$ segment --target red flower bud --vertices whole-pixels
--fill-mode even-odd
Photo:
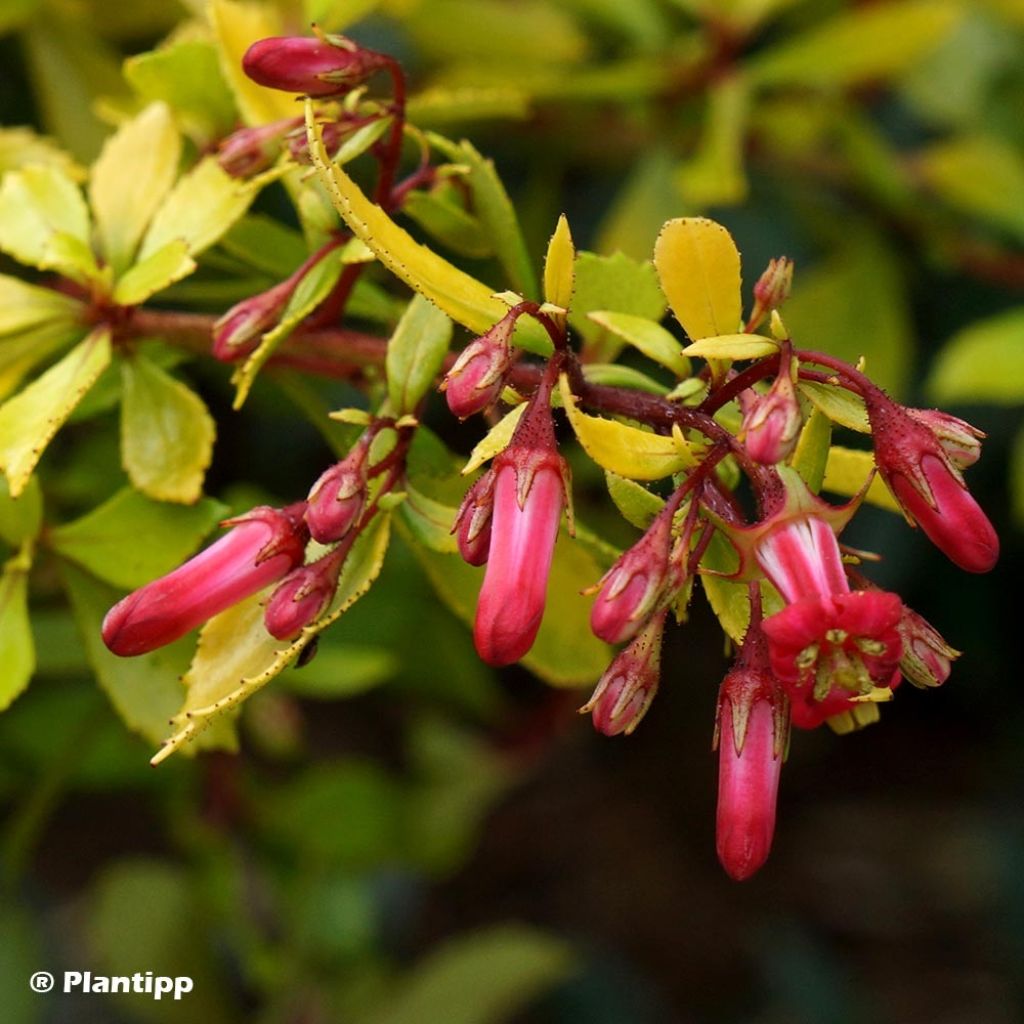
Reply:
[[[274,591],[267,605],[264,617],[265,625],[269,633],[279,640],[291,640],[298,636],[302,629],[316,620],[327,609],[337,587],[339,574],[350,546],[343,544],[315,562],[294,569]]]
[[[511,363],[510,339],[517,317],[516,313],[510,312],[486,333],[472,341],[463,350],[441,385],[452,413],[462,419],[481,411],[496,401],[500,394],[505,375]]]
[[[762,464],[775,464],[785,460],[793,451],[798,441],[803,419],[799,401],[791,374],[787,372],[780,372],[769,391],[752,403],[743,420],[744,444],[751,458]]]
[[[945,682],[951,672],[951,662],[960,656],[960,652],[951,647],[938,632],[920,615],[905,606],[898,628],[902,641],[902,654],[899,664],[902,674],[914,685],[920,687],[936,687]]]
[[[489,470],[474,483],[465,496],[456,518],[453,530],[456,534],[459,551],[463,559],[470,565],[479,566],[487,562],[491,538],[494,492],[494,470]]]
[[[242,58],[242,66],[248,77],[259,84],[274,89],[316,97],[333,96],[347,92],[390,62],[385,56],[362,48],[341,36],[332,35],[322,39],[309,37],[271,37],[253,43]]]
[[[284,576],[303,559],[308,536],[301,514],[301,505],[278,509],[262,506],[225,523],[235,529],[171,573],[148,584],[124,598],[109,611],[102,625],[103,640],[112,653],[122,656],[140,655],[175,641],[200,624]]]
[[[986,437],[985,433],[963,420],[939,410],[908,409],[908,414],[931,430],[953,465],[959,469],[966,468],[976,463],[981,453],[981,441]]]
[[[918,417],[878,392],[864,395],[874,437],[876,461],[882,476],[904,510],[951,560],[966,571],[979,573],[991,570],[999,556],[999,540],[992,525],[968,490],[958,469],[951,460],[933,429]]]
[[[794,265],[793,261],[787,257],[772,258],[753,289],[755,304],[750,319],[748,329],[752,330],[758,326],[768,314],[782,306],[790,294],[792,284]]]
[[[477,651],[483,660],[494,666],[511,664],[524,656],[532,646],[540,626],[546,601],[547,583],[565,498],[562,470],[559,457],[553,453],[517,453],[513,457],[507,448],[496,460],[491,538],[485,578],[479,595],[474,628],[474,639]]]
[[[290,278],[261,293],[244,300],[229,309],[214,325],[212,353],[217,359],[226,362],[233,362],[248,356],[259,346],[262,336],[267,330],[276,325],[298,282]]]
[[[283,141],[287,135],[304,123],[300,116],[280,120],[256,127],[244,128],[234,132],[221,141],[218,147],[217,159],[222,169],[231,176],[240,178],[256,174],[269,167],[280,153]]]
[[[595,729],[605,735],[631,734],[642,719],[654,698],[659,685],[661,644],[666,613],[663,611],[650,619],[642,631],[614,659],[600,680],[589,702],[580,709],[580,713],[591,713]]]
[[[598,637],[612,644],[621,643],[636,635],[647,618],[655,611],[665,594],[670,575],[669,559],[672,539],[672,507],[658,515],[642,538],[622,555],[601,580],[597,596],[591,611],[591,628]]]
[[[327,544],[340,540],[355,526],[365,506],[366,498],[368,444],[364,441],[359,441],[346,458],[327,469],[314,484],[308,496],[305,517],[312,537],[320,543]]]

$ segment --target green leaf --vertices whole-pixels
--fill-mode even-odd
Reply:
[[[507,447],[517,425],[527,406],[525,403],[515,407],[502,418],[485,436],[474,448],[467,463],[462,470],[462,474],[470,474]]]
[[[326,613],[291,642],[275,640],[265,629],[263,619],[264,605],[271,588],[250,597],[208,621],[201,631],[198,646],[190,668],[184,678],[187,694],[184,705],[172,721],[175,730],[152,760],[153,765],[159,763],[200,734],[225,714],[256,692],[294,661],[312,639],[335,621],[369,590],[379,574],[389,543],[389,516],[379,514],[356,541],[346,560],[335,595]]]
[[[995,137],[960,136],[928,148],[917,157],[916,166],[926,184],[943,200],[955,209],[1012,233],[1019,239],[1024,238],[1024,162],[1016,146]]]
[[[385,364],[389,397],[394,414],[398,416],[415,411],[420,401],[432,387],[449,347],[452,331],[451,321],[444,313],[421,295],[416,295],[409,304],[388,344]]]
[[[342,643],[331,643],[326,639],[322,639],[313,660],[301,668],[287,668],[279,676],[280,683],[292,693],[305,699],[320,700],[339,700],[356,696],[386,682],[398,673],[401,661],[395,652],[383,647]]]
[[[428,137],[432,145],[442,151],[452,162],[469,169],[462,179],[472,191],[472,208],[488,238],[512,288],[528,299],[536,299],[538,292],[536,277],[515,209],[491,160],[482,156],[469,141],[463,140],[456,144],[440,136],[430,133]]]
[[[33,539],[38,535],[42,525],[43,501],[37,478],[33,477],[29,480],[28,485],[17,499],[11,497],[6,480],[0,476],[0,537],[13,547],[20,547],[24,541]]]
[[[655,321],[639,316],[602,310],[588,313],[590,319],[617,337],[631,344],[650,359],[665,367],[681,379],[689,377],[691,372],[690,360],[682,353],[682,346],[671,333]]]
[[[580,410],[564,376],[559,382],[564,408],[578,440],[589,456],[604,469],[633,480],[657,480],[695,465],[694,455],[675,437],[657,434],[613,420],[587,415]]]
[[[164,103],[153,103],[123,125],[106,142],[92,170],[89,194],[101,247],[117,276],[132,264],[135,251],[150,221],[165,199],[177,176],[182,144],[168,108]]]
[[[371,203],[345,171],[331,162],[323,146],[320,130],[313,119],[312,105],[307,103],[307,128],[313,162],[336,208],[354,234],[365,242],[389,271],[430,300],[454,320],[477,334],[483,334],[506,314],[507,306],[492,295],[492,290],[414,240],[379,207]],[[530,318],[523,317],[517,325],[514,343],[533,352],[547,355],[551,350],[550,340],[542,327]]]
[[[926,386],[927,393],[937,402],[955,402],[978,401],[1016,405],[1024,400],[1024,310],[1014,309],[990,318],[973,323],[953,336],[939,352]]]
[[[678,218],[665,223],[655,245],[654,261],[662,289],[673,312],[691,340],[731,334],[739,329],[742,317],[740,255],[730,234],[723,226],[705,218]]]
[[[182,130],[201,146],[228,134],[236,124],[237,116],[233,97],[222,72],[216,48],[210,41],[203,39],[181,39],[151,51],[130,57],[124,63],[125,78],[138,95],[147,101],[163,101],[168,105]]]
[[[445,86],[429,88],[411,97],[407,106],[407,115],[410,121],[420,127],[439,127],[470,121],[500,118],[523,120],[530,115],[530,98],[527,92],[512,85],[479,87],[468,85],[464,86]]]
[[[492,240],[477,217],[462,206],[458,195],[453,188],[426,191],[417,190],[409,193],[402,207],[402,212],[407,215],[434,239],[453,252],[471,259],[485,259],[493,254]]]
[[[561,214],[549,242],[544,267],[543,293],[545,301],[566,310],[571,307],[575,280],[575,263],[576,251],[565,214]]]
[[[583,376],[588,382],[619,387],[625,387],[643,391],[661,396],[667,395],[669,388],[645,374],[631,367],[616,363],[600,363],[588,362],[583,364]]]
[[[833,421],[847,428],[863,433],[871,432],[863,399],[845,388],[811,381],[800,381],[799,386],[800,391],[813,405],[819,411]]]
[[[175,239],[157,250],[127,271],[116,284],[113,295],[114,301],[123,306],[139,305],[152,295],[187,276],[195,270],[196,264],[188,254],[187,245],[183,239]]]
[[[191,504],[201,496],[204,474],[210,463],[215,435],[215,424],[201,398],[140,353],[124,358],[121,364],[123,395],[121,418],[121,451],[122,463],[134,487],[156,501]]]
[[[302,278],[292,294],[277,326],[264,335],[259,345],[238,368],[232,376],[232,382],[237,388],[233,406],[237,410],[244,404],[259,372],[281,344],[286,340],[305,318],[327,299],[340,277],[343,267],[335,252],[321,258]]]
[[[138,657],[124,658],[113,655],[102,642],[101,625],[106,613],[120,597],[119,592],[66,561],[62,566],[62,573],[78,629],[97,680],[125,725],[155,745],[166,733],[167,723],[180,705],[183,692],[180,676],[187,664],[190,640],[186,638],[168,646]],[[222,735],[220,745],[228,745],[231,737]]]
[[[445,554],[455,553],[458,549],[456,538],[452,532],[457,509],[428,497],[407,484],[406,486],[407,496],[398,511],[411,536],[417,541],[433,551]]]
[[[738,563],[736,554],[730,543],[720,531],[716,530],[701,562],[701,568],[712,571],[701,574],[700,579],[709,602],[723,630],[736,644],[740,644],[749,624],[750,610],[747,584],[724,579],[714,573],[730,574],[736,570]],[[762,582],[761,589],[764,616],[780,611],[784,603],[775,588],[766,582]]]
[[[391,127],[392,117],[381,117],[362,126],[346,137],[336,152],[332,155],[332,159],[340,165],[346,164],[371,149],[373,145],[381,139]]]
[[[833,445],[829,451],[822,489],[847,497],[859,494],[876,465],[872,452],[850,449]],[[890,511],[901,512],[900,506],[880,476],[876,473],[866,493],[864,501]]]
[[[422,1024],[441,1020],[448,1024],[498,1024],[516,1015],[542,994],[569,976],[575,965],[570,949],[566,944],[535,929],[520,925],[501,925],[450,940],[416,965],[394,988],[380,1009],[369,1017],[369,1024]]]
[[[219,241],[219,248],[234,258],[277,281],[287,277],[310,255],[300,232],[262,213],[249,213],[236,222]]]
[[[963,14],[959,4],[940,0],[904,0],[873,6],[859,6],[845,10],[803,33],[764,50],[747,63],[746,71],[756,85],[811,85],[825,87],[853,85],[874,79],[895,77],[907,70],[941,43]]]
[[[0,407],[0,467],[7,478],[11,494],[16,497],[21,494],[46,447],[79,402],[109,363],[112,354],[109,328],[99,327],[59,362]]]
[[[611,362],[622,346],[606,338],[604,325],[591,315],[596,309],[658,322],[663,316],[667,307],[651,261],[637,261],[621,252],[606,256],[581,251],[575,258],[574,272],[575,284],[569,321],[594,351],[594,358]]]
[[[4,336],[17,334],[45,325],[62,325],[70,327],[81,321],[85,308],[82,303],[52,289],[35,286],[13,277],[0,274],[0,349],[4,344]]]
[[[155,502],[127,486],[78,519],[50,530],[49,542],[56,551],[79,564],[101,580],[124,589],[136,588],[172,570],[194,552],[200,541],[225,514],[226,508],[214,500],[204,499],[191,506]]]
[[[748,188],[744,167],[744,154],[749,106],[749,83],[738,74],[722,76],[713,81],[707,95],[708,104],[701,136],[695,155],[680,168],[677,177],[680,193],[688,202],[700,207],[738,204],[747,197]]]
[[[832,435],[831,419],[819,409],[815,408],[805,422],[790,462],[792,466],[800,475],[812,492],[816,493],[820,491],[824,477]]]
[[[18,261],[42,269],[55,269],[78,281],[87,282],[100,276],[88,248],[91,228],[88,209],[77,185],[57,165],[30,165],[5,175],[0,186],[0,222],[5,227],[0,236],[0,248]]]
[[[626,520],[639,529],[646,530],[664,505],[664,501],[638,483],[610,471],[605,471],[605,479],[609,494],[616,507]]]
[[[848,217],[836,237],[836,246],[826,262],[800,274],[799,282],[785,307],[785,324],[798,346],[803,342],[854,364],[863,356],[872,380],[899,396],[907,385],[912,363],[913,332],[902,268],[891,246],[868,226]]]
[[[243,182],[233,178],[221,168],[215,157],[207,156],[180,179],[155,214],[142,242],[139,259],[144,259],[176,239],[184,240],[189,255],[196,256],[219,240],[247,210],[264,182],[261,178]]]
[[[29,562],[26,551],[5,563],[0,580],[0,711],[6,710],[18,695],[27,687],[35,667],[34,645],[29,620],[27,600],[27,589]]]
[[[685,356],[697,356],[707,359],[750,360],[776,354],[779,349],[778,343],[769,338],[754,334],[738,333],[703,338],[690,344],[683,349]]]
[[[1024,527],[1024,429],[1017,432],[1011,447],[1009,463],[1009,484],[1013,519],[1019,527]]]
[[[593,635],[589,626],[591,598],[583,598],[580,592],[599,580],[607,567],[599,564],[590,551],[571,539],[563,529],[556,544],[547,594],[547,611],[532,649],[521,662],[539,677],[554,686],[571,687],[594,684],[606,667],[611,655],[610,649]],[[473,622],[479,588],[483,578],[483,571],[466,563],[457,555],[442,555],[413,542],[410,546],[437,592],[448,607],[467,624]]]

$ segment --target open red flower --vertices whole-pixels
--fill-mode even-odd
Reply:
[[[861,697],[869,695],[875,687],[886,688],[898,685],[902,644],[899,628],[904,609],[897,595],[881,591],[856,591],[801,598],[765,620],[762,626],[770,641],[770,658],[773,674],[783,683],[792,701],[792,723],[802,728],[814,728],[828,718],[849,709]]]

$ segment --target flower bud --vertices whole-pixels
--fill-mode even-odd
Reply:
[[[355,526],[366,502],[368,444],[361,439],[345,458],[326,470],[314,484],[308,496],[305,517],[312,537],[320,543],[327,544],[340,540]]]
[[[487,332],[471,342],[463,350],[441,385],[452,413],[462,419],[481,411],[496,401],[500,394],[504,379],[511,363],[511,351],[509,341],[518,315],[510,312]]]
[[[666,613],[662,611],[651,618],[641,632],[613,660],[599,682],[590,700],[580,709],[580,713],[590,713],[596,730],[607,736],[632,733],[647,711],[657,691],[659,683],[661,646]]]
[[[331,35],[323,38],[303,37],[271,37],[253,43],[243,56],[242,67],[248,77],[259,84],[274,89],[316,97],[335,96],[349,91],[389,63],[385,56],[360,47],[341,36]]]
[[[292,640],[308,625],[315,621],[327,609],[337,587],[339,574],[348,550],[347,544],[340,546],[312,564],[298,567],[285,577],[273,593],[266,607],[264,618],[265,626],[270,634],[280,640]]]
[[[237,361],[251,354],[259,345],[263,334],[278,322],[298,282],[290,278],[261,293],[244,300],[229,309],[214,325],[212,353],[218,360],[225,362]]]
[[[874,437],[876,462],[883,478],[908,516],[919,525],[932,542],[956,564],[967,571],[979,573],[991,570],[999,556],[999,540],[992,525],[968,490],[958,469],[951,460],[933,429],[880,392],[868,392],[864,397]]]
[[[621,643],[635,636],[647,617],[654,611],[665,594],[669,578],[669,561],[672,537],[672,508],[660,513],[640,540],[624,552],[602,579],[591,612],[591,627],[596,636],[612,644]]]
[[[265,125],[240,129],[223,139],[218,146],[217,159],[222,169],[232,177],[241,178],[256,174],[268,168],[280,153],[285,137],[304,123],[300,116],[275,121]]]
[[[782,306],[789,296],[792,284],[794,265],[793,261],[787,257],[771,258],[767,267],[755,285],[753,291],[755,303],[749,323],[749,329],[755,329],[768,314]]]
[[[738,668],[725,677],[719,694],[718,713],[719,784],[716,823],[716,849],[719,860],[729,876],[738,881],[748,880],[765,862],[770,852],[775,828],[777,793],[788,731],[788,715],[785,698],[767,675]]]
[[[756,462],[772,465],[785,460],[793,451],[798,441],[803,418],[791,372],[780,371],[770,390],[753,402],[743,420],[744,442],[747,452]]]
[[[308,534],[301,517],[301,505],[278,509],[262,506],[223,524],[235,527],[225,536],[169,574],[147,584],[123,599],[108,612],[101,629],[104,642],[113,653],[124,657],[143,654],[175,641],[203,622],[284,576],[303,560]]]
[[[490,546],[494,493],[494,471],[490,470],[478,479],[467,492],[455,520],[453,530],[456,534],[459,551],[463,559],[470,565],[479,566],[486,563]]]
[[[930,429],[954,466],[959,469],[966,468],[976,463],[981,453],[981,441],[986,437],[985,433],[963,420],[939,410],[908,409],[909,415]]]
[[[905,606],[898,628],[902,641],[902,653],[899,664],[901,672],[914,685],[920,687],[935,687],[944,683],[950,674],[952,661],[960,656],[960,652],[951,647],[937,631],[920,615]]]

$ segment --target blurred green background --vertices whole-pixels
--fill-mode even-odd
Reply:
[[[714,860],[715,757],[709,752],[717,684],[727,665],[715,620],[698,599],[691,625],[668,638],[662,693],[632,739],[603,740],[574,714],[583,694],[550,690],[518,668],[495,674],[477,661],[467,630],[442,608],[409,552],[393,550],[375,591],[326,636],[316,659],[255,697],[243,716],[241,755],[211,754],[148,768],[149,747],[126,730],[94,683],[67,609],[44,606],[33,620],[40,665],[30,690],[0,717],[0,1002],[4,1024],[255,1020],[264,1024],[660,1024],[664,1022],[1007,1024],[1024,1018],[1024,711],[1019,695],[1020,528],[1024,513],[1024,2],[857,2],[837,0],[310,0],[279,5],[298,32],[313,19],[401,58],[418,99],[413,120],[471,140],[497,163],[538,258],[562,210],[580,247],[645,260],[665,218],[701,212],[726,224],[743,253],[748,283],[774,254],[797,259],[795,290],[784,317],[798,343],[867,362],[869,372],[911,406],[942,405],[988,432],[985,455],[967,478],[1002,535],[1005,555],[990,577],[966,577],[893,515],[867,509],[849,541],[886,554],[876,574],[966,652],[939,692],[902,691],[878,725],[842,739],[824,730],[795,736],[783,777],[775,851],[751,883],[730,883]],[[203,0],[0,0],[0,123],[44,131],[86,165],[116,119],[148,97],[139,75],[122,77],[123,58],[208,37]],[[221,431],[208,489],[241,504],[253,491],[291,501],[331,455],[270,388],[232,415],[226,371],[196,362],[187,372],[215,413]],[[53,453],[63,508],[77,510],[117,486],[116,417],[93,419]],[[196,990],[182,1003],[31,994],[27,978],[37,969],[192,975]],[[577,466],[577,498],[599,518],[600,476]],[[475,441],[475,426],[451,427],[437,410],[433,424],[461,451]],[[464,110],[435,99],[468,88]]]

